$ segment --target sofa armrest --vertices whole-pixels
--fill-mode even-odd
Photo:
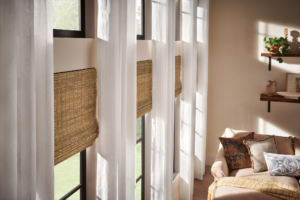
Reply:
[[[211,172],[215,179],[215,180],[221,178],[230,176],[229,175],[229,171],[228,167],[224,154],[224,149],[222,148],[220,148],[218,152],[217,156],[214,163],[213,164],[211,168]]]

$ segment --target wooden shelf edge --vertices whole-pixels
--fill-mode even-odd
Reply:
[[[282,56],[281,55],[266,53],[261,53],[261,56],[264,57],[280,57]],[[300,54],[287,54],[283,56],[282,57],[300,57]]]
[[[260,97],[260,101],[264,101],[277,102],[295,103],[300,103],[300,99],[290,99],[284,98],[284,97],[279,95],[269,96],[266,94],[261,94]]]

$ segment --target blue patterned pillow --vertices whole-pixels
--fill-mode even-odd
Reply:
[[[300,156],[292,155],[287,155],[279,154],[267,153],[265,152],[263,153],[266,161],[270,177],[271,176],[300,176]]]

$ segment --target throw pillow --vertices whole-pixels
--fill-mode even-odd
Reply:
[[[265,139],[257,141],[251,140],[245,140],[242,142],[246,145],[250,155],[250,157],[252,164],[252,168],[255,173],[265,171],[268,169],[267,166],[263,153],[264,152],[273,153],[277,153],[275,138],[276,137],[272,136]]]
[[[243,141],[249,139],[253,139],[254,137],[254,133],[251,133],[243,137],[237,138],[224,138],[220,137],[219,139],[221,142],[224,149],[224,153],[226,160],[227,163],[230,170],[245,168],[247,168],[251,167],[251,165],[250,156],[246,147],[243,143]]]
[[[271,176],[300,176],[300,156],[294,155],[287,155],[268,153],[265,152],[263,153],[266,161],[270,177]]]

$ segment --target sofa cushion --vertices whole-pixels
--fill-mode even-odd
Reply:
[[[293,142],[292,137],[287,137],[275,136],[276,143],[277,149],[277,153],[279,154],[290,155],[294,155]]]
[[[238,138],[224,138],[220,137],[219,140],[220,140],[222,144],[224,149],[224,153],[228,166],[230,170],[243,168],[247,168],[251,166],[250,156],[246,147],[243,143],[243,140],[253,139],[254,138],[254,134],[253,132],[245,136]]]
[[[243,141],[246,146],[248,149],[250,156],[250,157],[252,164],[253,171],[256,172],[266,171],[268,169],[267,166],[263,153],[264,152],[273,153],[277,153],[276,145],[274,136],[270,136],[270,137],[263,140],[256,141],[252,140],[245,140]]]
[[[222,186],[217,188],[216,188],[212,196],[212,200],[241,200],[239,199],[248,200],[258,199],[269,200],[281,200],[281,198],[277,198],[277,197],[262,193],[257,191],[240,188],[226,186]],[[279,176],[269,176],[267,171],[258,173],[254,173],[251,168],[244,168],[246,169],[241,169],[233,170],[230,174],[230,176],[235,177],[240,177],[255,178],[262,179],[268,181],[283,183],[291,186],[297,189],[300,189],[299,186],[297,179],[295,177]]]
[[[296,178],[295,177],[283,176],[269,176],[268,171],[266,171],[258,173],[254,173],[252,169],[250,168],[246,168],[244,169],[232,170],[234,171],[230,172],[229,176],[234,177],[244,177],[262,179],[267,181],[276,182],[277,182],[285,184],[295,188],[296,189],[300,189],[299,184]]]
[[[263,193],[253,190],[246,189],[233,187],[226,186],[222,186],[217,188],[213,192],[211,200],[281,200],[283,199],[274,196]]]
[[[294,145],[295,155],[300,155],[300,139],[295,137],[294,136],[293,142],[294,140]]]

